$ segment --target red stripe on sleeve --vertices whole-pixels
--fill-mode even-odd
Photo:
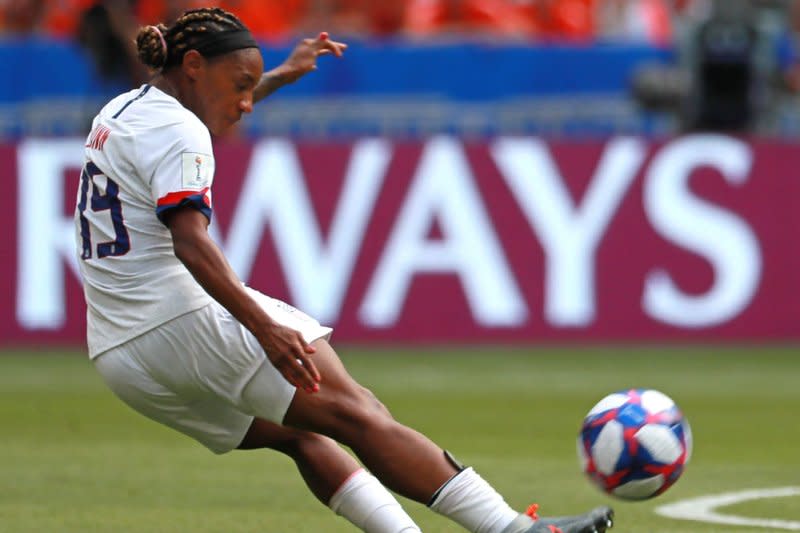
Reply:
[[[170,193],[158,199],[157,204],[158,207],[169,205],[177,205],[184,199],[188,197],[202,195],[204,203],[210,207],[212,205],[208,194],[209,188],[207,187],[201,190],[185,191],[179,191]]]

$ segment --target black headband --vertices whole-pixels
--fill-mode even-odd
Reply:
[[[192,47],[205,57],[211,57],[246,48],[259,48],[259,46],[249,30],[243,29],[213,33],[196,45]]]

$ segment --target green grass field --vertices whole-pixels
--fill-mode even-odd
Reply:
[[[518,509],[536,500],[545,514],[572,513],[600,503],[612,502],[617,512],[616,533],[687,533],[779,531],[764,528],[734,527],[675,520],[655,515],[655,506],[686,498],[747,489],[800,486],[800,348],[724,348],[704,347],[675,349],[472,349],[465,351],[339,349],[354,376],[382,399],[398,419],[422,431],[474,467]],[[234,452],[219,458],[192,441],[129,410],[107,390],[86,358],[76,353],[5,353],[0,356],[0,533],[81,532],[226,532],[346,532],[355,530],[318,503],[307,492],[289,460],[271,451]],[[582,478],[576,458],[575,435],[585,412],[604,395],[620,388],[655,387],[675,398],[689,418],[695,437],[694,456],[683,478],[667,494],[646,503],[629,503],[610,500]],[[755,501],[718,510],[744,516],[800,521],[800,496]],[[418,504],[402,500],[425,532],[453,532],[461,530]]]

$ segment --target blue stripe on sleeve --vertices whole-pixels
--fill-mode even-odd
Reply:
[[[187,207],[195,209],[201,212],[210,222],[212,215],[212,210],[205,202],[203,193],[186,197],[176,204],[167,204],[156,207],[156,214],[159,220],[163,223],[165,222],[165,215],[172,210],[184,207]]]

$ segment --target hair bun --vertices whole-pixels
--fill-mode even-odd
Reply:
[[[137,51],[140,61],[147,66],[155,70],[161,69],[167,63],[168,51],[167,42],[164,35],[168,28],[161,23],[157,26],[147,26],[140,28],[136,38]]]

